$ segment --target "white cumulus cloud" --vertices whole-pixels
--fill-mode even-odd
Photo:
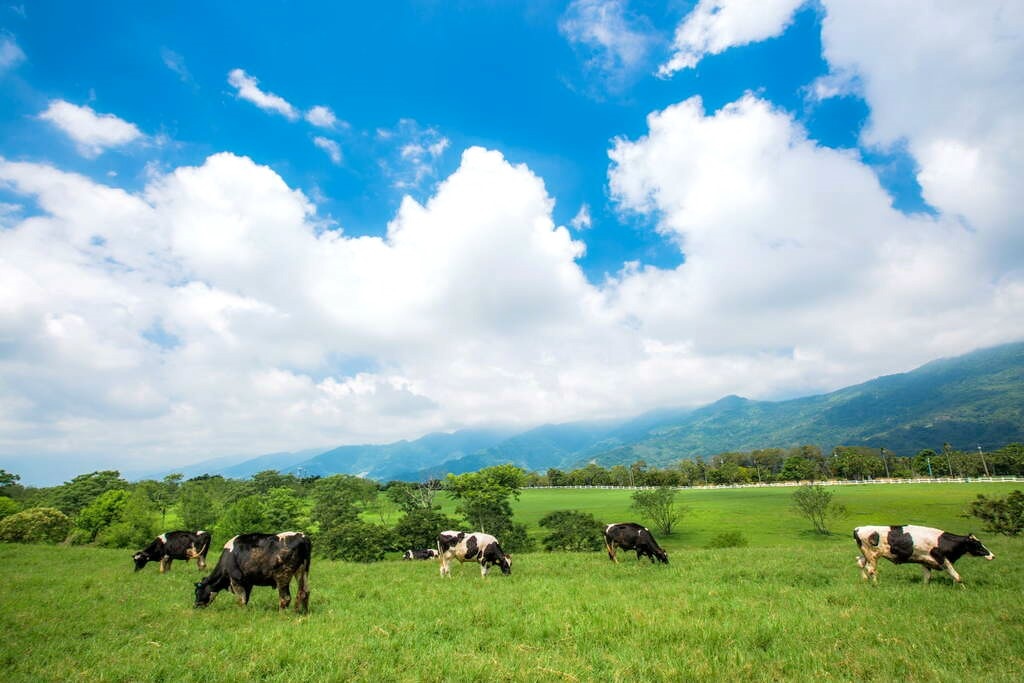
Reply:
[[[332,110],[328,107],[322,105],[318,105],[311,108],[305,115],[306,121],[315,126],[329,129],[334,127],[338,124],[338,120]]]
[[[299,116],[298,110],[283,98],[273,93],[265,92],[259,88],[259,82],[256,78],[249,75],[242,69],[237,68],[228,73],[228,83],[236,89],[238,97],[250,102],[265,111],[279,114],[292,121],[298,120]]]
[[[794,12],[808,0],[701,0],[676,29],[673,45],[673,56],[658,69],[661,76],[669,76],[680,70],[695,67],[705,56],[719,54],[730,48],[760,41],[780,35],[790,23]]]
[[[325,152],[334,164],[340,164],[342,160],[342,154],[340,146],[336,141],[321,136],[317,136],[313,138],[314,145]]]
[[[99,114],[87,106],[78,106],[62,100],[50,101],[48,108],[39,114],[39,118],[55,125],[75,142],[80,153],[88,157],[94,157],[111,148],[125,145],[144,137],[140,130],[133,124],[125,121],[112,114]]]

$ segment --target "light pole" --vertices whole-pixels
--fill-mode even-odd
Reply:
[[[978,446],[978,451],[982,462],[986,477],[990,476],[984,456],[982,448],[979,444]]]
[[[883,461],[886,473],[886,478],[891,478],[889,469],[887,461],[885,457],[885,451],[884,447],[880,447],[880,456]]]

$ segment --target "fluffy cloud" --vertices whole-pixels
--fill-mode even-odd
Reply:
[[[299,111],[283,98],[272,93],[265,92],[259,88],[259,80],[247,74],[244,70],[235,68],[228,75],[228,83],[236,89],[238,97],[250,102],[265,111],[279,114],[292,121],[296,121],[299,117]]]
[[[340,145],[335,141],[325,137],[317,136],[312,139],[315,146],[323,150],[329,157],[334,164],[340,164],[342,160],[342,155]]]
[[[62,100],[50,101],[48,108],[39,114],[39,118],[49,122],[56,126],[73,140],[81,154],[88,157],[95,157],[110,148],[122,146],[145,137],[136,126],[111,114],[98,114],[89,106],[78,106]]]
[[[318,105],[311,108],[305,115],[306,121],[315,126],[329,129],[334,127],[338,124],[338,120],[332,110],[326,106]]]
[[[660,67],[659,74],[666,77],[680,70],[695,67],[705,56],[718,54],[732,47],[744,45],[780,35],[789,24],[796,9],[805,4],[808,0],[700,0],[696,7],[686,16],[676,31],[673,45],[674,53],[668,62]]]
[[[25,55],[13,37],[0,34],[0,74],[10,69],[12,69],[25,60]]]
[[[607,86],[614,91],[620,89],[634,76],[646,67],[651,48],[656,38],[640,19],[629,15],[624,1],[620,0],[575,0],[568,7],[559,22],[559,30],[570,42],[589,53],[585,66],[586,70],[599,74]]]

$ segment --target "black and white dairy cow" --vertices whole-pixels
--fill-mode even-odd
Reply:
[[[503,573],[507,575],[511,573],[511,556],[503,552],[496,537],[480,532],[465,532],[448,530],[441,532],[438,537],[438,550],[440,557],[440,576],[450,576],[450,561],[454,558],[461,562],[476,561],[481,565],[481,576],[486,577],[491,566],[498,565]]]
[[[647,528],[632,522],[608,524],[605,529],[606,549],[610,559],[617,564],[616,549],[635,550],[638,560],[646,555],[653,564],[656,559],[666,564],[669,562],[667,553],[661,548]]]
[[[403,560],[427,560],[437,558],[439,555],[439,551],[435,549],[430,548],[428,549],[421,549],[415,550],[411,549],[406,551],[403,556]]]
[[[870,579],[877,584],[877,559],[883,557],[896,564],[914,563],[922,565],[924,584],[929,582],[932,570],[944,570],[958,584],[963,588],[962,579],[952,565],[963,555],[968,554],[992,560],[995,556],[972,534],[963,536],[928,527],[908,525],[904,526],[865,526],[854,529],[854,537],[860,550],[857,560],[864,580]]]
[[[308,575],[311,557],[311,542],[302,532],[283,532],[278,534],[251,533],[235,536],[225,544],[221,555],[213,572],[195,585],[195,607],[204,607],[213,602],[217,592],[229,588],[237,597],[240,605],[247,605],[252,586],[273,586],[279,590],[279,610],[287,608],[291,600],[289,584],[294,576],[296,580],[298,592],[295,609],[301,612],[308,611],[308,600],[309,596]]]
[[[132,556],[135,563],[135,571],[140,571],[149,561],[160,561],[160,574],[170,569],[172,560],[183,560],[187,562],[196,557],[198,569],[203,570],[206,566],[206,558],[211,540],[211,533],[201,530],[194,532],[186,531],[175,531],[167,532],[158,536],[145,548],[137,552]]]

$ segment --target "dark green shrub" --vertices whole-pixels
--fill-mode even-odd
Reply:
[[[722,532],[712,537],[708,543],[707,547],[712,549],[721,548],[746,547],[748,545],[748,541],[741,531],[730,531],[728,532]]]
[[[1004,498],[987,498],[979,493],[976,500],[971,503],[968,510],[969,514],[982,520],[984,530],[1010,536],[1018,536],[1024,529],[1024,493],[1019,490],[1014,490]]]
[[[43,507],[41,508],[31,508],[11,515],[0,521],[0,540],[11,542],[32,543],[59,543],[67,537],[72,528],[72,523],[69,517],[57,509]]]
[[[603,535],[604,525],[591,514],[572,510],[559,510],[546,515],[538,522],[541,527],[550,531],[541,541],[545,550],[550,551],[562,550],[583,552],[600,550],[604,546]]]
[[[330,527],[317,534],[313,542],[314,552],[329,559],[342,560],[354,562],[371,562],[383,560],[387,549],[394,547],[394,537],[390,530],[382,526],[367,523],[357,519],[343,522]]]

